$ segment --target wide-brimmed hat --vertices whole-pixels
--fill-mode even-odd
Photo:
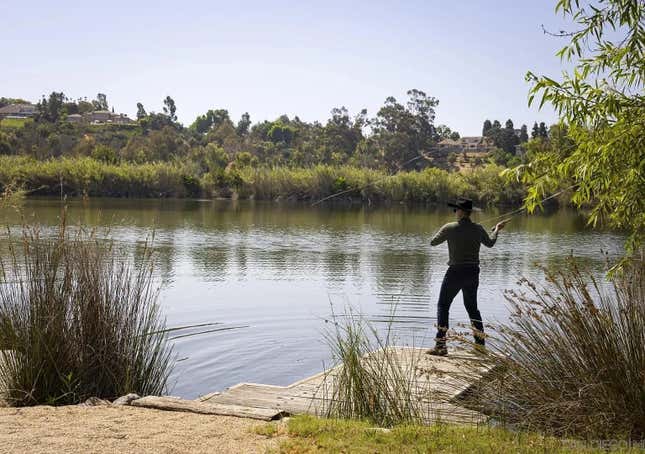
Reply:
[[[477,207],[474,207],[471,199],[463,198],[458,198],[456,202],[448,202],[447,206],[457,209],[459,209],[470,212],[473,211],[481,211],[481,209]]]

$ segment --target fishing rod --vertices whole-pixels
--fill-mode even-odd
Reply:
[[[503,220],[504,224],[508,222],[513,218],[522,212],[527,210],[527,206],[524,206],[512,211],[504,213],[500,215],[487,218],[481,221],[482,224],[487,223],[502,218],[508,218]],[[574,188],[579,185],[576,182],[575,184],[554,193],[540,200],[539,203],[540,205],[545,202],[559,196],[565,192]]]

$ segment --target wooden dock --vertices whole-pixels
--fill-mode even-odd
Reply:
[[[413,383],[414,394],[419,401],[423,419],[428,423],[439,421],[459,423],[479,423],[485,420],[484,415],[459,405],[459,397],[471,390],[491,369],[475,360],[473,355],[465,351],[456,351],[445,357],[432,356],[425,354],[425,349],[397,347],[388,349]],[[278,386],[250,383],[241,383],[221,392],[212,393],[198,398],[197,402],[207,405],[232,405],[245,408],[270,409],[280,414],[301,414],[324,415],[333,396],[334,378],[340,368],[336,368],[320,373],[287,386]],[[381,353],[373,351],[372,355]]]

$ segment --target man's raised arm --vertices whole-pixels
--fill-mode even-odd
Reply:
[[[503,229],[507,221],[503,221],[498,223],[495,227],[491,236],[489,236],[485,228],[481,225],[481,232],[482,234],[481,243],[490,248],[494,246],[498,237],[498,232]]]
[[[430,242],[430,246],[435,246],[440,244],[447,240],[447,225],[444,225],[444,226],[440,228],[438,232],[434,235]]]

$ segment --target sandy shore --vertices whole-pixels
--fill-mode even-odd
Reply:
[[[41,406],[28,408],[0,408],[0,453],[7,453],[219,453],[263,453],[278,446],[279,438],[270,439],[253,433],[252,428],[263,423],[256,420],[222,416],[199,415],[190,413],[170,412],[124,406],[115,407],[109,406],[86,407],[80,406],[54,407]]]

